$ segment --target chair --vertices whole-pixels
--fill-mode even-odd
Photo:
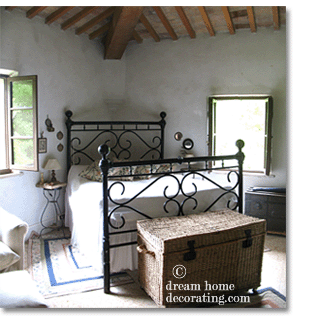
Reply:
[[[29,274],[24,268],[25,240],[26,234],[28,230],[28,225],[16,216],[7,212],[0,207],[0,308],[48,307],[42,295],[40,294],[36,285]]]

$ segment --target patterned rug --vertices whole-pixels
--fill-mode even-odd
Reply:
[[[239,304],[241,303],[223,305],[226,308],[264,308],[269,309],[267,308],[276,309],[285,309],[286,307],[286,297],[276,290],[271,287],[267,287],[269,288],[258,289],[257,294],[250,294],[249,299],[250,297],[250,301],[251,302]]]
[[[34,237],[29,239],[28,250],[28,270],[38,287],[41,294],[46,298],[94,290],[103,288],[103,277],[102,272],[95,269],[91,264],[87,258],[76,249],[72,247],[69,238],[45,239]],[[134,282],[132,278],[125,272],[111,275],[111,286],[115,286]]]

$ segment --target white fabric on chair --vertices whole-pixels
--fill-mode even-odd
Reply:
[[[27,307],[44,308],[48,307],[43,297],[39,292],[34,282],[28,272],[24,270],[20,271],[13,271],[0,274],[0,308],[23,308]]]
[[[0,240],[5,244],[14,252],[22,258],[6,269],[6,271],[21,270],[24,268],[24,262],[23,262],[25,247],[25,237],[28,230],[28,224],[24,222],[20,219],[14,215],[8,212],[1,208],[0,209]]]
[[[10,249],[6,244],[1,241],[0,242],[0,273],[4,271],[5,269],[9,267],[15,263],[19,260],[20,260],[20,256]]]
[[[5,211],[4,209],[0,208],[0,237],[2,252],[6,257],[6,268],[0,274],[0,308],[16,308],[33,307],[37,308],[42,307],[47,307],[45,301],[28,272],[24,270],[25,237],[28,230],[28,224],[12,214]]]

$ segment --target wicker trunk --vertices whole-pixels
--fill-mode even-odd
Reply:
[[[255,289],[260,286],[262,261],[266,228],[265,220],[251,217],[229,210],[211,212],[178,217],[158,218],[151,220],[137,221],[138,237],[139,279],[141,286],[157,304],[167,306],[187,303],[193,305],[203,302],[208,302],[209,296],[251,289]]]

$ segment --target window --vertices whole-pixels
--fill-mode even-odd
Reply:
[[[271,156],[271,134],[272,112],[272,96],[216,96],[209,98],[209,153],[213,155],[227,155],[235,152],[236,148],[235,144],[236,140],[241,139],[245,142],[245,147],[242,149],[245,154],[244,171],[250,172],[261,173],[268,175],[270,174]]]
[[[37,136],[37,76],[30,76],[8,77],[0,74],[0,99],[1,103],[0,108],[2,112],[0,122],[2,126],[6,126],[2,130],[0,137],[0,147],[1,155],[0,170],[1,174],[10,172],[15,169],[22,170],[27,170],[38,171]]]

